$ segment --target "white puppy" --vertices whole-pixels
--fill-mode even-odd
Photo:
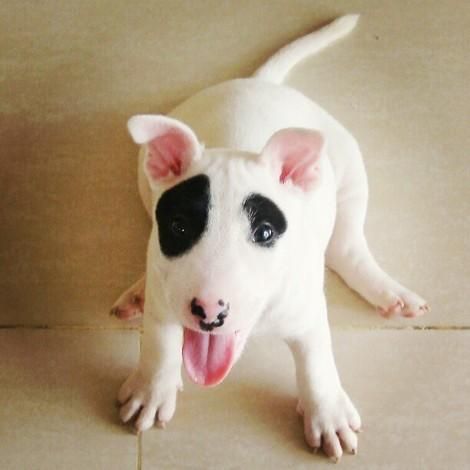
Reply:
[[[229,81],[207,89],[188,99],[170,113],[170,117],[155,115],[132,116],[128,129],[135,142],[142,145],[139,160],[139,190],[153,224],[148,247],[146,275],[118,299],[112,312],[125,319],[145,310],[142,353],[138,367],[119,390],[120,416],[125,423],[134,417],[137,431],[147,430],[156,422],[164,425],[174,415],[177,393],[182,384],[181,369],[182,361],[191,380],[206,386],[221,383],[239,357],[250,333],[255,329],[277,334],[287,342],[295,358],[299,397],[298,411],[303,415],[306,441],[315,449],[322,448],[327,455],[337,461],[345,450],[355,454],[361,421],[356,410],[341,385],[334,362],[323,287],[325,263],[384,315],[418,316],[428,310],[425,301],[395,281],[379,267],[368,248],[363,231],[368,194],[367,180],[360,151],[355,139],[335,119],[302,94],[281,83],[295,64],[353,30],[358,15],[348,15],[282,49],[254,74],[254,78]]]

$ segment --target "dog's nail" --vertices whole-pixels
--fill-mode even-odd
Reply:
[[[357,453],[357,449],[355,448],[354,448],[351,450],[351,454],[354,455],[358,454]]]
[[[337,464],[339,461],[340,460],[339,457],[335,456],[333,456],[329,458],[333,463]]]
[[[115,307],[111,309],[109,313],[110,316],[117,316],[117,315],[119,311],[120,310],[116,307]]]
[[[160,429],[166,429],[166,422],[164,421],[156,421],[156,427],[158,427]]]

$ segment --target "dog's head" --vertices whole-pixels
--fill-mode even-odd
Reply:
[[[298,129],[281,130],[271,137],[259,155],[227,149],[205,149],[191,129],[179,121],[163,116],[140,115],[129,119],[129,130],[135,142],[142,145],[144,171],[152,190],[154,214],[147,269],[153,270],[165,301],[166,314],[174,315],[185,328],[183,355],[186,368],[191,378],[200,384],[213,385],[223,380],[240,353],[250,331],[263,314],[277,303],[291,283],[297,283],[296,271],[304,262],[302,244],[315,245],[315,231],[310,230],[313,221],[305,211],[305,202],[312,190],[320,182],[324,141],[317,131]]]

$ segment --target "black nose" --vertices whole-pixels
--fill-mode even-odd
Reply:
[[[206,318],[206,315],[204,311],[203,307],[197,304],[197,299],[195,298],[193,298],[190,305],[192,314],[201,318],[204,319]]]
[[[230,305],[222,300],[217,301],[220,307],[225,307],[222,311],[218,313],[216,317],[217,319],[211,322],[204,321],[207,317],[206,313],[203,307],[198,302],[197,298],[193,298],[190,304],[191,313],[201,319],[199,323],[200,328],[204,331],[211,331],[215,328],[221,327],[224,323],[225,319],[228,315]]]

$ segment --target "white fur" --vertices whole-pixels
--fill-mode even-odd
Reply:
[[[335,41],[348,34],[356,25],[359,18],[358,14],[349,14],[339,18],[324,27],[305,36],[289,44],[281,49],[256,71],[254,75],[256,78],[265,79],[270,82],[278,84],[282,84],[288,74],[296,64],[308,56],[313,55],[325,48]]]
[[[362,234],[368,194],[366,177],[359,148],[354,138],[329,114],[299,92],[279,84],[296,62],[310,53],[321,49],[353,28],[358,18],[354,15],[343,18],[284,49],[257,72],[255,78],[229,81],[204,90],[188,99],[170,113],[171,118],[184,123],[206,148],[183,175],[149,185],[145,172],[146,145],[142,147],[139,162],[139,188],[145,206],[153,221],[147,257],[143,348],[138,368],[120,389],[119,397],[123,422],[135,417],[138,431],[151,427],[155,420],[166,423],[174,414],[177,390],[181,387],[181,355],[184,325],[188,326],[188,298],[209,296],[230,299],[231,313],[221,331],[239,331],[238,356],[252,330],[274,332],[286,340],[295,357],[299,395],[299,411],[303,415],[306,440],[315,449],[322,447],[327,455],[338,461],[344,450],[355,454],[357,447],[356,431],[362,426],[359,416],[341,385],[333,359],[325,298],[323,292],[324,260],[353,288],[385,314],[419,315],[427,309],[425,302],[392,279],[377,265]],[[207,232],[187,255],[173,259],[166,258],[160,251],[156,225],[153,214],[156,202],[165,190],[182,180],[201,173],[208,175],[211,183],[212,208]],[[312,190],[306,191],[291,182],[280,184],[275,172],[266,162],[266,144],[274,133],[285,128],[317,129],[326,139],[326,152],[320,159],[319,180]],[[273,250],[254,247],[246,239],[248,224],[240,210],[240,202],[251,192],[260,193],[274,201],[288,218],[288,228]],[[140,144],[148,141],[137,116],[131,123],[131,132]],[[127,309],[129,292],[119,299],[114,310]],[[137,285],[141,296],[143,278]]]

